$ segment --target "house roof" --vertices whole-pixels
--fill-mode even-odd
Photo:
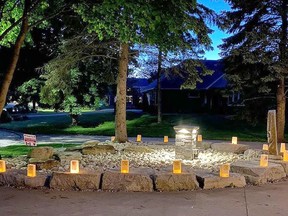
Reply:
[[[203,62],[207,68],[214,71],[213,75],[200,76],[203,81],[202,83],[198,82],[196,85],[196,90],[220,89],[222,89],[226,88],[227,84],[227,80],[225,78],[223,71],[223,67],[220,61],[216,60],[203,60]],[[176,74],[173,74],[168,76],[162,75],[160,79],[161,85],[161,89],[164,90],[179,90],[184,82],[186,77],[182,77]],[[157,88],[157,80],[155,80],[146,86],[141,88],[141,92],[146,92]]]
[[[128,78],[127,81],[127,87],[130,88],[141,88],[148,85],[149,84],[148,79],[142,78]]]

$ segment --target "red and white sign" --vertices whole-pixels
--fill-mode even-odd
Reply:
[[[36,135],[25,134],[23,135],[24,137],[24,143],[28,146],[37,146],[36,139]]]

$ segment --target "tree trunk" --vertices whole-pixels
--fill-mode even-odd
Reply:
[[[161,86],[161,77],[162,61],[162,52],[159,48],[158,56],[158,60],[157,77],[157,122],[160,123],[161,123],[162,119],[162,103]]]
[[[283,75],[279,81],[277,88],[277,128],[278,142],[285,142],[284,129],[285,131],[285,111],[286,105],[285,84],[285,79]],[[288,4],[288,0],[283,0],[282,3],[282,11],[283,9],[281,16],[282,20],[281,33],[281,39],[279,47],[280,51],[280,62],[286,63],[287,59],[287,30],[287,26],[288,20],[287,22]]]
[[[71,126],[72,125],[73,126],[77,126],[79,122],[79,115],[75,114],[70,114],[70,116],[72,120]]]
[[[277,89],[277,134],[278,142],[283,142],[285,141],[284,137],[285,121],[285,108],[286,104],[285,89],[284,78],[281,78],[279,81]]]
[[[115,140],[121,143],[128,141],[127,133],[126,118],[126,89],[127,77],[128,63],[129,45],[126,43],[122,43],[120,44],[119,57],[119,68],[117,80],[116,104],[115,126]]]
[[[6,72],[4,76],[4,78],[1,84],[0,91],[0,116],[5,105],[6,101],[7,94],[14,75],[14,74],[19,58],[21,47],[23,45],[26,35],[28,31],[28,18],[27,11],[30,5],[30,1],[26,0],[25,3],[23,15],[24,18],[23,18],[20,31],[15,43],[13,50],[12,57],[11,61]]]
[[[34,99],[32,102],[33,106],[32,110],[33,109],[34,112],[36,109],[36,101]]]

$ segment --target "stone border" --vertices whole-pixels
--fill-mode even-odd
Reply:
[[[54,172],[51,174],[38,173],[37,177],[26,177],[26,170],[8,170],[4,173],[0,173],[0,186],[24,187],[33,188],[49,188],[59,190],[78,190],[82,191],[91,190],[96,191],[100,190],[105,191],[149,192],[156,191],[190,191],[200,189],[211,189],[231,187],[245,187],[246,183],[255,184],[262,184],[273,181],[277,181],[287,176],[287,163],[270,162],[268,167],[258,167],[259,161],[240,161],[231,165],[231,170],[230,177],[226,178],[219,177],[219,175],[202,170],[198,170],[194,172],[191,168],[184,167],[182,174],[173,174],[171,170],[166,170],[156,171],[150,168],[132,168],[130,173],[125,174],[121,173],[117,170],[87,172],[83,171],[77,174],[73,174],[62,172]],[[286,169],[283,168],[284,164]]]

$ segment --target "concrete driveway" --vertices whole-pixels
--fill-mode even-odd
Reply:
[[[116,192],[66,192],[47,190],[14,189],[12,188],[0,187],[0,209],[1,215],[13,216],[14,215],[34,215],[49,216],[53,215],[62,216],[76,216],[80,215],[91,216],[169,216],[287,216],[288,208],[287,202],[288,198],[288,181],[277,183],[258,186],[249,186],[245,188],[237,189],[202,190],[189,192],[178,192],[162,193],[158,192],[144,193],[130,192],[132,193]]]

